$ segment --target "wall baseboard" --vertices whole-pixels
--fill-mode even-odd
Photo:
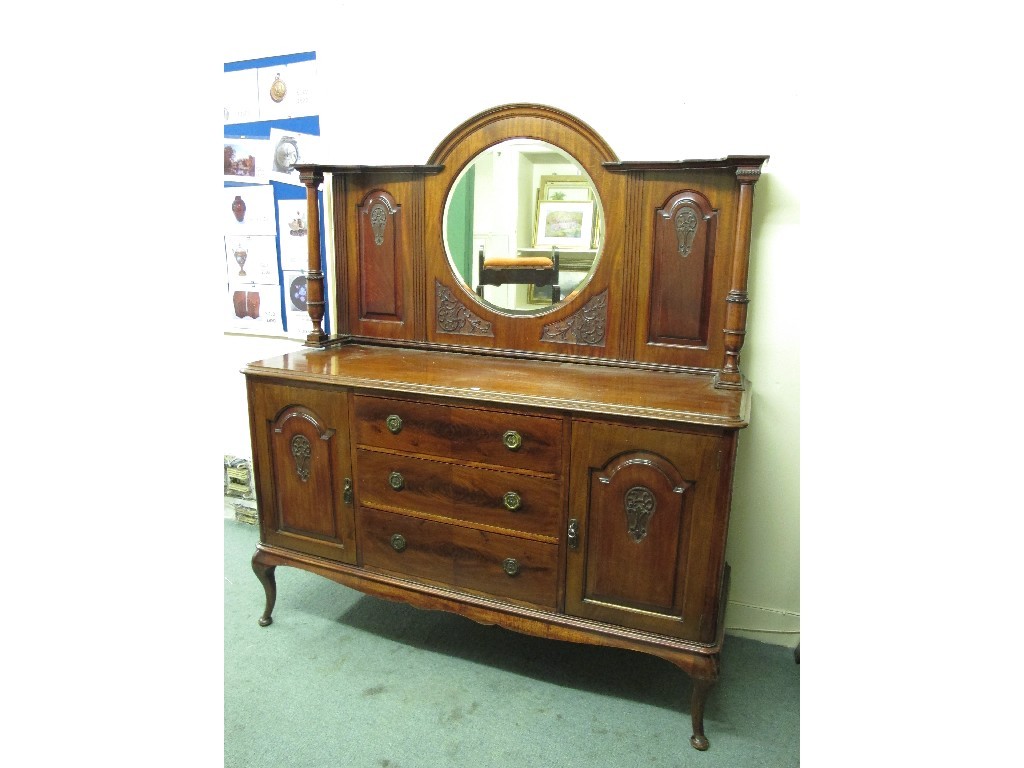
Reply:
[[[787,611],[733,601],[729,601],[726,606],[725,627],[726,634],[751,639],[770,644],[794,648],[798,645],[800,637],[800,613]]]

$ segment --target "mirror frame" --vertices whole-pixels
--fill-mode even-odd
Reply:
[[[436,147],[427,164],[444,169],[425,180],[425,243],[427,315],[427,341],[515,350],[549,350],[554,354],[565,354],[571,350],[557,346],[560,340],[551,328],[566,321],[600,296],[619,295],[623,285],[622,258],[627,174],[609,172],[605,165],[619,162],[614,152],[590,126],[564,111],[541,105],[517,104],[498,107],[478,114],[455,129]],[[604,237],[598,262],[586,285],[570,300],[536,312],[524,314],[485,303],[459,276],[450,261],[444,240],[444,209],[454,184],[468,164],[485,150],[507,140],[520,138],[535,139],[558,148],[575,160],[591,180],[601,203]],[[619,336],[602,334],[590,345],[573,336],[571,353],[587,356],[615,356],[619,351],[605,346]],[[453,313],[467,321],[455,332],[446,321]]]
[[[517,315],[537,315],[551,312],[572,296],[585,288],[599,265],[604,239],[602,221],[604,217],[602,200],[593,181],[576,159],[559,147],[531,138],[516,138],[505,140],[482,150],[457,172],[443,206],[443,241],[455,279],[461,279],[470,292],[475,292],[482,304],[497,311]],[[531,301],[530,297],[535,286],[549,284],[510,280],[502,285],[522,288],[514,307],[486,298],[480,292],[483,287],[495,284],[472,279],[478,264],[480,250],[474,242],[470,242],[467,263],[463,266],[471,272],[468,277],[460,268],[449,237],[452,233],[449,220],[454,199],[468,172],[495,152],[509,146],[517,155],[557,154],[561,161],[557,165],[574,167],[576,172],[554,175],[541,173],[534,186],[528,200],[523,198],[524,189],[519,187],[514,211],[516,220],[522,225],[525,207],[532,225],[525,235],[530,241],[529,245],[511,244],[507,253],[483,253],[484,257],[544,256],[557,246],[563,271],[580,277],[557,301]],[[594,212],[591,224],[585,230],[588,243],[582,253],[579,246],[537,245],[535,241],[542,203],[557,204],[540,197],[546,186],[556,186],[572,182],[571,186],[585,190]],[[507,222],[512,208],[500,203],[491,211]],[[477,203],[482,199],[478,180],[474,190]],[[532,274],[528,269],[518,277],[530,274],[532,278],[552,276]],[[584,263],[585,269],[579,269],[583,252],[589,257]],[[478,207],[473,207],[472,222],[476,221]],[[561,273],[557,267],[553,273],[556,280]],[[505,185],[492,191],[502,193]],[[493,199],[493,195],[484,194],[484,199]],[[522,241],[525,234],[520,231],[518,239]],[[526,303],[522,303],[522,294],[526,295]],[[555,165],[552,158],[547,165]]]

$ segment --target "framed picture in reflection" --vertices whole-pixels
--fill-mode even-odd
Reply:
[[[561,248],[587,248],[591,247],[594,216],[594,203],[578,201],[538,201],[534,247],[547,246],[555,246]]]

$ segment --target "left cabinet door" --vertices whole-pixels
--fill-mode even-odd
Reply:
[[[262,383],[249,379],[248,391],[262,542],[347,563],[356,562],[349,425],[349,393],[345,390]]]

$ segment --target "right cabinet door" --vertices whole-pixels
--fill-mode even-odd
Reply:
[[[716,638],[735,434],[630,426],[578,420],[573,421],[565,610],[571,615],[705,643],[712,643]]]

